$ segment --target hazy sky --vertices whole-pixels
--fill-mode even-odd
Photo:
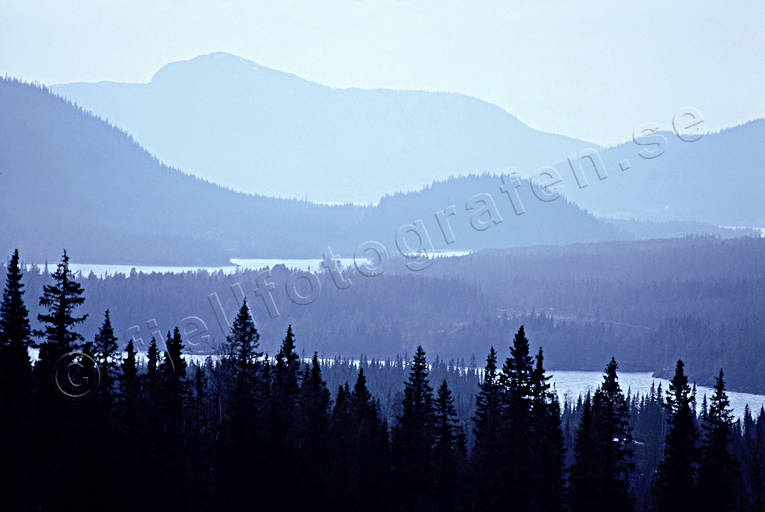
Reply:
[[[221,50],[328,85],[458,91],[495,103],[533,127],[600,142],[627,140],[636,126],[653,121],[668,126],[674,113],[689,105],[702,111],[711,129],[765,116],[765,1],[723,2],[672,0],[630,2],[550,1],[366,1],[140,0],[122,1],[0,0],[0,73],[48,83],[75,81],[148,81],[157,69],[169,62]]]

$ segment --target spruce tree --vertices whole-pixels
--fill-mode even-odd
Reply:
[[[77,310],[85,301],[82,288],[70,270],[68,256],[65,251],[60,262],[52,276],[53,283],[45,285],[39,301],[43,311],[37,315],[42,328],[34,331],[34,335],[41,339],[39,354],[33,373],[36,408],[36,416],[33,420],[36,430],[38,456],[50,459],[50,464],[37,464],[32,479],[48,482],[47,492],[38,494],[40,508],[52,508],[54,503],[60,508],[73,508],[75,503],[85,506],[69,492],[81,478],[92,479],[95,470],[90,454],[93,443],[89,437],[90,403],[97,381],[97,374],[91,360],[84,356],[80,343],[84,338],[76,329],[86,320],[87,315],[76,315]],[[83,370],[82,374],[72,375],[76,370]]]
[[[575,460],[570,469],[569,482],[569,507],[572,512],[581,512],[606,511],[602,506],[601,495],[602,483],[602,473],[600,469],[598,442],[594,427],[591,396],[588,392],[581,406],[582,414],[581,419],[576,431],[574,447],[574,454]]]
[[[442,383],[438,389],[434,407],[434,445],[432,458],[434,469],[434,491],[438,510],[454,510],[456,506],[456,501],[459,495],[457,487],[458,483],[457,472],[459,462],[457,456],[459,426],[452,394],[445,379]]]
[[[227,484],[225,508],[234,509],[242,507],[257,491],[256,482],[262,479],[260,472],[264,462],[260,454],[259,445],[267,439],[261,435],[264,426],[259,409],[260,405],[257,399],[259,389],[258,376],[259,359],[264,354],[258,351],[260,337],[250,314],[249,308],[245,299],[234,321],[224,347],[224,357],[222,362],[226,369],[226,374],[230,379],[227,392],[227,409],[221,429],[221,448],[218,454],[218,466],[221,477]]]
[[[324,466],[329,456],[330,428],[330,395],[322,376],[317,354],[314,353],[310,368],[307,365],[301,383],[298,403],[296,447],[300,454],[301,462],[299,472],[307,486],[306,498],[310,498],[306,505],[310,504],[310,500],[316,499],[323,503],[326,498],[322,495],[328,483]]]
[[[596,391],[590,404],[589,396],[585,404],[584,414],[578,431],[575,447],[576,460],[571,470],[571,491],[570,504],[572,511],[613,510],[628,511],[633,510],[634,506],[629,485],[629,476],[632,469],[632,439],[629,421],[629,407],[618,383],[617,362],[612,358],[606,368],[603,382]]]
[[[702,443],[699,473],[700,506],[702,510],[706,510],[720,512],[738,510],[737,488],[739,473],[739,466],[731,452],[731,444],[734,439],[735,420],[726,391],[722,368],[715,380],[714,392],[709,402],[708,413],[703,425],[704,435]]]
[[[31,369],[28,348],[31,343],[30,336],[31,332],[28,311],[23,300],[24,288],[18,250],[15,250],[9,262],[7,269],[5,286],[0,307],[0,371],[0,378],[8,377],[0,388],[0,393],[11,391],[14,382],[22,382]]]
[[[15,250],[7,267],[6,280],[0,307],[0,414],[5,420],[0,423],[0,448],[7,468],[5,482],[7,491],[4,495],[5,505],[10,509],[23,509],[29,460],[27,447],[30,436],[30,418],[28,413],[31,408],[30,400],[31,396],[29,387],[31,366],[28,350],[31,332],[28,311],[23,300],[24,288],[18,250]]]
[[[404,396],[402,403],[402,413],[397,419],[397,423],[393,430],[393,455],[394,473],[397,488],[402,492],[401,499],[407,510],[418,510],[432,505],[428,491],[431,477],[431,467],[429,459],[434,441],[433,422],[433,391],[428,378],[429,372],[425,353],[421,346],[418,346],[411,364],[409,376],[405,383]]]
[[[531,418],[532,396],[532,381],[533,367],[528,340],[522,325],[515,335],[510,350],[510,355],[504,363],[500,377],[503,401],[504,438],[503,459],[499,470],[505,482],[506,499],[511,499],[515,507],[525,510],[532,506],[533,498],[533,484],[529,468],[533,465]]]
[[[94,338],[93,347],[93,356],[98,366],[100,374],[100,383],[98,389],[98,393],[105,407],[109,407],[113,401],[120,363],[121,357],[117,340],[111,323],[110,312],[107,308],[105,313],[104,320],[98,332]]]
[[[38,365],[45,371],[51,371],[61,356],[77,349],[79,344],[85,338],[74,329],[86,320],[87,315],[75,316],[75,310],[85,302],[82,287],[75,279],[69,268],[69,257],[65,250],[61,262],[57,265],[57,269],[51,276],[55,283],[45,285],[38,304],[47,311],[38,315],[38,320],[43,325],[43,329],[34,331],[36,336],[43,338],[40,348]]]
[[[364,506],[377,510],[385,510],[387,502],[387,476],[388,454],[387,429],[378,417],[377,406],[368,388],[364,368],[360,367],[349,401],[350,409],[350,435],[348,441],[352,446],[351,459],[348,464],[350,470],[348,479],[351,497],[351,508],[358,509]],[[377,503],[370,504],[367,498],[372,495],[381,497]]]
[[[145,388],[146,394],[149,394],[150,390],[156,383],[159,366],[159,351],[157,346],[156,339],[152,337],[147,353],[146,370],[146,379]]]
[[[497,355],[495,349],[491,346],[476,400],[476,410],[473,417],[475,442],[472,454],[473,498],[479,508],[483,510],[493,509],[499,506],[501,502],[500,491],[503,487],[501,477],[498,470],[502,461],[503,443],[503,418],[501,390],[497,368]]]
[[[159,367],[159,373],[161,389],[160,398],[164,413],[168,419],[167,427],[172,431],[178,432],[182,430],[183,408],[188,392],[188,385],[186,373],[187,364],[183,356],[184,347],[179,328],[175,327],[173,333],[168,332],[166,349]]]
[[[168,491],[161,494],[158,505],[169,508],[184,509],[187,496],[187,483],[185,471],[187,466],[185,433],[187,433],[186,408],[189,392],[187,376],[187,364],[183,356],[184,344],[179,330],[176,326],[172,334],[168,331],[166,346],[158,371],[157,394],[157,409],[153,412],[158,420],[154,425],[158,432],[153,435],[158,443],[153,460],[155,477],[159,486]]]
[[[118,481],[128,489],[133,489],[139,486],[143,469],[141,463],[143,459],[139,419],[141,415],[140,389],[136,353],[132,339],[126,345],[126,354],[121,363],[118,379],[117,408],[118,423],[120,427],[118,477]],[[124,510],[137,509],[141,503],[139,494],[130,492],[124,496]]]
[[[622,510],[631,510],[633,506],[629,485],[629,475],[633,465],[631,460],[632,454],[632,441],[631,428],[629,424],[629,408],[623,393],[619,385],[617,371],[618,365],[613,357],[606,368],[604,379],[601,385],[596,391],[593,398],[593,417],[594,429],[597,436],[600,450],[601,463],[605,472],[604,479],[603,497],[610,506]]]
[[[271,469],[271,476],[267,482],[275,496],[290,496],[291,484],[298,476],[296,445],[297,433],[296,409],[298,404],[300,359],[295,349],[295,337],[291,325],[289,325],[274,364],[272,380],[272,389],[269,400],[269,407],[267,456]]]
[[[126,429],[133,429],[136,422],[140,396],[140,389],[138,377],[138,373],[136,353],[132,339],[126,345],[126,354],[120,365],[120,373],[118,378],[119,388],[118,399],[120,415],[122,419],[122,422]],[[156,345],[154,345],[155,350],[156,352]]]
[[[234,376],[240,386],[254,387],[254,376],[258,360],[262,357],[263,353],[258,351],[260,337],[250,314],[246,298],[243,303],[232,325],[231,332],[227,337],[225,356],[232,362]]]
[[[562,508],[563,489],[564,441],[561,426],[560,405],[550,383],[551,377],[547,375],[544,369],[544,358],[541,346],[535,358],[535,365],[531,378],[532,409],[531,420],[533,434],[531,450],[533,457],[530,472],[534,481],[534,494],[532,498],[534,509],[540,511],[556,511]]]
[[[692,510],[696,508],[696,500],[698,493],[696,484],[697,446],[697,434],[692,407],[693,398],[687,377],[684,372],[684,362],[678,359],[674,376],[670,383],[666,401],[669,429],[666,437],[663,460],[659,465],[657,475],[652,490],[654,501],[653,509],[659,512],[669,512],[686,509]]]

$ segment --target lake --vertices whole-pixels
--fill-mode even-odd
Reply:
[[[98,276],[121,274],[128,276],[134,268],[136,272],[151,273],[171,273],[175,274],[188,272],[205,271],[212,273],[221,271],[225,274],[232,274],[242,270],[255,270],[272,267],[281,264],[288,268],[307,271],[318,271],[321,267],[322,258],[252,258],[246,259],[231,258],[231,265],[213,267],[195,266],[163,266],[141,265],[102,264],[86,263],[70,263],[70,268],[73,273],[86,276],[92,273]],[[444,257],[463,256],[473,252],[468,250],[456,250],[454,251],[438,251],[431,253],[431,257],[437,258]],[[343,267],[350,267],[354,265],[354,258],[337,258]],[[55,270],[55,264],[49,264],[49,271]]]

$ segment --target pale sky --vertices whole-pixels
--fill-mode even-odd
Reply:
[[[674,113],[691,106],[703,112],[707,128],[714,129],[765,116],[765,4],[762,0],[721,2],[652,0],[636,2],[539,0],[535,1],[462,1],[370,0],[366,1],[142,0],[120,1],[0,0],[0,73],[49,84],[74,81],[147,81],[163,64],[221,50],[330,86],[457,91],[497,104],[532,127],[605,144],[629,139],[634,128],[652,121],[668,127]]]

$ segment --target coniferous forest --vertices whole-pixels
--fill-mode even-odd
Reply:
[[[508,333],[508,346],[490,349],[482,372],[428,358],[420,346],[410,360],[390,363],[323,361],[315,354],[310,362],[299,356],[299,329],[288,327],[276,353],[266,354],[245,299],[217,356],[200,363],[186,356],[185,340],[177,327],[161,341],[154,339],[144,355],[130,341],[123,352],[107,309],[96,332],[83,332],[85,293],[70,269],[66,252],[39,297],[26,296],[18,251],[9,260],[0,310],[0,396],[4,504],[6,510],[354,510],[673,511],[761,511],[765,509],[765,411],[746,412],[742,420],[735,419],[726,392],[723,369],[716,375],[713,395],[698,402],[683,361],[677,361],[669,389],[654,389],[646,396],[633,396],[620,387],[617,360],[606,361],[602,381],[592,394],[561,402],[550,382],[542,349],[533,351],[522,325]],[[32,300],[40,305],[35,330],[28,306]],[[371,390],[386,381],[388,392],[375,395]]]

